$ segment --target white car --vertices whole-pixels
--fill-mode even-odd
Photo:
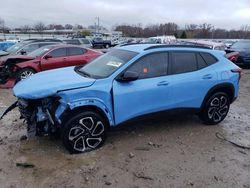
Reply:
[[[220,50],[224,51],[226,48],[225,44],[221,42],[215,42],[204,40],[187,40],[186,42],[196,45],[205,46],[203,47],[208,47],[214,50]]]
[[[90,40],[86,38],[75,38],[71,39],[64,39],[63,42],[67,44],[76,45],[78,45],[82,47],[88,48],[92,48],[93,46]]]

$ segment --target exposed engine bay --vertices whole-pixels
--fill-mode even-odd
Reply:
[[[10,78],[15,78],[16,74],[17,70],[18,72],[19,66],[18,68],[17,64],[20,63],[30,60],[30,58],[8,58],[6,61],[2,60],[2,64],[0,61],[0,84],[5,84],[8,80]]]
[[[41,136],[56,133],[58,129],[58,125],[59,125],[58,121],[55,121],[55,112],[59,104],[57,98],[49,98],[38,100],[27,100],[19,98],[16,102],[11,105],[2,115],[0,118],[1,119],[9,112],[15,108],[18,107],[20,112],[20,119],[24,119],[24,120],[27,124],[27,136],[31,137],[34,136]]]

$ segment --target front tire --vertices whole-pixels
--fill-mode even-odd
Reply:
[[[22,80],[26,79],[36,73],[33,69],[29,68],[22,68],[24,69],[20,69],[17,73],[16,77],[17,81],[18,82]]]
[[[71,153],[82,153],[91,151],[96,149],[100,147],[104,142],[106,138],[106,132],[107,124],[103,117],[98,114],[98,113],[90,111],[86,111],[86,112],[79,113],[75,115],[65,123],[62,133],[62,139],[63,143],[67,150]]]
[[[219,123],[224,120],[228,113],[230,106],[230,99],[226,93],[224,92],[217,92],[215,93],[209,97],[205,104],[199,116],[202,121],[206,124],[209,125],[215,125]]]

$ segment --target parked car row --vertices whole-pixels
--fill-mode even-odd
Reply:
[[[243,66],[250,66],[250,40],[240,40],[242,41],[235,42],[231,47],[226,50],[228,52],[238,52],[239,54],[239,56],[236,62],[236,64]]]
[[[13,84],[25,79],[30,76],[38,72],[46,70],[70,66],[83,65],[91,61],[103,53],[79,46],[65,44],[58,40],[53,39],[33,40],[35,39],[21,42],[8,49],[9,53],[4,56],[0,57],[0,84],[6,84],[10,80],[16,80]]]
[[[18,43],[17,43],[6,50],[5,50],[7,54],[4,55],[24,55],[29,53],[43,46],[54,44],[62,43],[62,41],[57,39],[27,39],[29,40],[24,40]]]

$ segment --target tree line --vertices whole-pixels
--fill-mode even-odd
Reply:
[[[169,23],[154,24],[148,25],[144,27],[140,24],[133,25],[125,24],[120,25],[116,25],[112,27],[114,31],[121,31],[125,37],[129,37],[146,38],[155,36],[168,35],[173,35],[177,38],[194,38],[215,39],[220,39],[224,38],[231,39],[250,39],[250,25],[243,25],[240,29],[236,30],[232,29],[228,30],[220,28],[215,28],[215,26],[211,24],[207,23],[199,24],[186,24],[184,28],[182,28],[174,22],[167,22]],[[52,24],[46,25],[42,22],[38,22],[33,25],[23,25],[15,29],[16,30],[21,32],[25,34],[31,31],[35,31],[38,33],[43,33],[44,30],[53,30],[58,31],[66,29],[69,30],[75,29],[78,30],[97,30],[97,25],[91,25],[86,28],[79,24],[71,25],[73,24],[64,24],[66,25],[58,24]],[[10,28],[6,27],[4,20],[0,18],[0,32],[4,33],[8,33],[10,30]],[[99,30],[103,30],[107,31],[106,27],[100,26]]]
[[[31,32],[31,31],[35,31],[38,33],[43,33],[43,31],[48,30],[54,30],[58,31],[63,30],[73,30],[71,29],[80,30],[85,30],[92,29],[90,30],[98,29],[98,26],[91,25],[87,27],[87,28],[82,25],[78,24],[73,25],[71,24],[64,24],[66,25],[58,24],[49,24],[47,25],[40,21],[38,22],[37,22],[33,25],[23,25],[19,27],[14,29],[15,31],[19,31],[25,34]],[[5,20],[1,18],[0,19],[0,32],[5,33],[10,33],[8,32],[12,29],[5,25]],[[99,26],[99,30],[107,30],[105,27],[101,26]]]
[[[143,28],[141,24],[133,25],[126,25],[128,24],[119,25],[115,26],[115,30],[118,31],[122,31],[125,36],[130,37],[149,37],[165,35],[173,35],[177,37],[175,38],[194,38],[215,39],[220,39],[224,38],[231,39],[250,39],[250,26],[246,25],[243,25],[240,29],[236,30],[228,30],[219,28],[215,28],[215,26],[211,24],[207,23],[199,24],[186,24],[184,28],[180,28],[176,23],[170,22],[169,23],[157,24],[155,24],[149,25]]]

